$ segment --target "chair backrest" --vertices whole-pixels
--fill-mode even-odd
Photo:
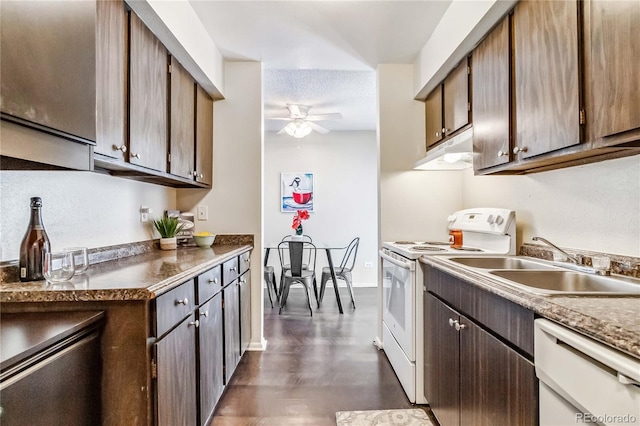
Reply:
[[[312,238],[308,235],[304,234],[306,235],[302,235],[302,240],[308,242],[312,242]],[[282,239],[281,241],[283,242],[285,241],[289,241],[292,239],[292,235],[285,235]]]
[[[289,254],[288,258],[292,277],[301,277],[303,269],[303,256],[305,251],[308,252],[309,261],[308,266],[310,270],[315,270],[316,254],[316,247],[313,243],[305,241],[284,241],[278,244],[278,250],[280,258],[281,267],[284,269],[286,262],[286,257],[283,253],[288,250]]]
[[[343,258],[340,264],[340,268],[345,268],[351,270],[353,270],[355,263],[356,258],[359,244],[359,237],[356,237],[351,241],[347,247]]]

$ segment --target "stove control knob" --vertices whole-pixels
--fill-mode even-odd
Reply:
[[[495,224],[496,222],[499,226],[500,225],[504,222],[504,218],[502,216],[498,215],[497,217],[496,215]]]
[[[494,223],[495,220],[494,219],[493,215],[489,215],[487,219],[487,222],[490,224]]]

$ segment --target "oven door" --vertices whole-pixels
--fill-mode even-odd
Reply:
[[[416,262],[398,255],[393,257],[381,250],[380,253],[382,266],[384,298],[383,315],[383,321],[410,361],[415,362],[414,328],[415,272]]]

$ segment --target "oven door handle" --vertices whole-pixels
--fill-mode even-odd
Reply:
[[[380,251],[379,254],[383,260],[385,260],[399,267],[413,271],[415,270],[415,262],[412,261],[404,262],[391,257],[384,253],[385,252]]]

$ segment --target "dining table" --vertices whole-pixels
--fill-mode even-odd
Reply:
[[[317,249],[325,251],[329,267],[334,290],[340,315],[344,313],[342,304],[339,292],[335,270],[331,252],[333,250],[345,250],[348,245],[325,243],[317,243],[313,242]],[[264,265],[266,267],[268,263],[269,256],[271,249],[277,250],[280,243],[269,243],[264,245],[265,252]]]

